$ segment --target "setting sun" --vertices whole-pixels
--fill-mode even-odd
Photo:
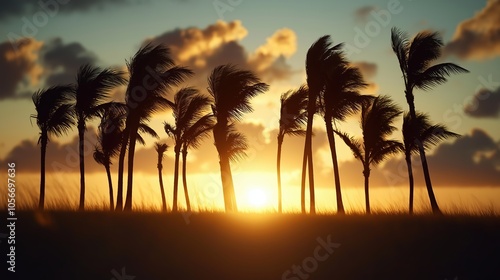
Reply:
[[[256,210],[260,210],[268,205],[269,198],[265,191],[262,188],[258,187],[254,187],[249,189],[246,191],[246,199],[249,207]]]

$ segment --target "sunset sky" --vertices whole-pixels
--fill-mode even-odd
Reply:
[[[206,94],[206,79],[211,70],[220,64],[231,63],[253,71],[271,87],[269,91],[253,100],[254,111],[238,126],[249,139],[248,157],[233,165],[236,185],[251,187],[256,184],[263,188],[275,190],[276,139],[278,123],[280,94],[305,83],[305,55],[311,44],[323,35],[330,35],[335,43],[345,42],[349,60],[360,68],[369,86],[364,93],[390,95],[403,111],[408,109],[403,92],[403,83],[397,60],[390,47],[390,28],[396,26],[411,36],[422,30],[440,31],[445,45],[441,61],[453,62],[467,69],[470,73],[451,76],[447,83],[427,92],[415,90],[416,109],[429,114],[433,122],[443,124],[463,137],[448,141],[431,150],[428,157],[432,179],[436,187],[500,187],[500,10],[500,1],[432,1],[428,0],[330,1],[170,0],[59,1],[57,11],[50,6],[47,14],[36,0],[2,2],[0,9],[0,148],[1,177],[5,175],[5,162],[16,161],[19,174],[34,174],[32,185],[37,186],[40,152],[37,143],[39,129],[29,116],[35,112],[30,95],[38,89],[57,84],[72,83],[79,65],[89,63],[102,67],[124,68],[126,63],[143,44],[150,42],[168,44],[176,62],[192,69],[197,74],[182,86],[195,86]],[[47,155],[47,172],[63,172],[68,180],[77,182],[74,172],[78,172],[76,127],[68,136],[50,139]],[[188,169],[199,188],[209,179],[215,181],[220,180],[217,154],[211,137],[199,149],[190,151]],[[324,129],[324,121],[318,116],[315,120],[314,150],[316,179],[320,188],[334,189],[332,163]],[[407,186],[406,167],[399,155],[372,169],[371,186]],[[299,137],[285,137],[283,161],[284,185],[299,186],[303,139]],[[362,166],[339,139],[340,176],[344,187],[362,187]],[[135,170],[153,178],[150,184],[156,189],[156,153],[152,147],[155,140],[148,138],[146,146],[137,148]],[[105,182],[104,169],[96,164],[92,157],[97,120],[88,125],[87,139],[86,170],[98,182]],[[151,123],[163,141],[171,142],[163,130],[162,122],[171,120],[171,111],[156,116]],[[164,163],[165,184],[170,186],[174,152],[170,148]],[[354,116],[338,127],[353,134],[359,134],[358,116]],[[420,169],[415,168],[416,184],[422,186],[423,181]],[[113,92],[113,100],[123,100],[123,88]],[[21,37],[32,37],[30,41],[21,45],[15,42]],[[397,131],[392,137],[401,140],[401,132]],[[137,184],[141,185],[141,177],[136,177]]]

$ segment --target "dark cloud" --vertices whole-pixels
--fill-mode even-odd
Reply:
[[[225,22],[219,21],[203,29],[192,27],[184,29],[176,29],[146,40],[145,43],[164,44],[169,47],[176,62],[189,67],[197,74],[195,85],[205,88],[207,77],[213,68],[220,65],[229,63],[234,64],[243,69],[251,70],[267,83],[277,79],[286,79],[295,73],[285,59],[294,54],[296,50],[296,35],[291,29],[278,29],[265,43],[252,52],[245,49],[239,42],[249,33],[240,21]]]
[[[97,61],[97,56],[91,52],[87,50],[84,46],[77,42],[65,44],[61,38],[56,38],[47,44],[42,50],[42,61],[44,68],[47,73],[45,85],[50,86],[58,84],[66,84],[75,82],[75,79],[78,68],[82,65],[87,64],[95,64]]]
[[[365,6],[358,8],[354,13],[357,20],[365,22],[369,17],[371,12],[376,10],[376,7],[372,6]]]
[[[0,74],[0,100],[10,98],[14,98],[25,97],[19,95],[18,92],[22,86],[36,85],[38,82],[43,71],[41,66],[38,62],[38,53],[43,43],[34,39],[25,39],[17,42],[17,52],[13,49],[10,42],[6,42],[0,43]]]
[[[484,118],[498,118],[500,115],[500,87],[495,90],[484,89],[486,88],[481,89],[472,97],[472,101],[464,107],[464,112],[468,115],[473,117]]]
[[[481,59],[492,58],[500,55],[500,1],[496,0],[489,0],[484,9],[477,13],[472,18],[460,23],[457,27],[452,41],[447,44],[445,50],[446,54],[452,54],[464,59]]]
[[[500,186],[500,164],[499,159],[500,149],[500,145],[493,140],[487,133],[479,129],[475,129],[469,134],[461,137],[451,143],[444,143],[437,147],[433,154],[427,155],[427,159],[433,184],[435,186]],[[398,185],[407,184],[406,162],[402,159],[392,159],[383,166],[380,171],[384,175],[380,183],[387,185]],[[421,167],[420,158],[416,155],[413,159],[415,183],[417,185],[424,186],[423,175]]]
[[[144,2],[145,1],[129,0],[18,0],[14,1],[2,1],[2,9],[0,9],[0,21],[13,17],[24,16],[41,11],[58,11],[66,13],[71,12],[82,12],[93,9],[102,9],[114,6],[132,3]]]

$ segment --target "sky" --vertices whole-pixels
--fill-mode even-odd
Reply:
[[[471,187],[500,187],[500,132],[498,128],[500,103],[500,1],[432,1],[428,0],[326,1],[172,0],[168,1],[142,0],[41,0],[21,0],[2,3],[0,16],[0,164],[16,161],[20,172],[38,174],[39,167],[38,128],[29,115],[36,113],[30,97],[36,90],[57,84],[73,83],[79,65],[87,63],[102,67],[125,68],[126,63],[144,43],[167,44],[177,64],[190,67],[196,74],[182,86],[194,86],[206,93],[206,79],[212,69],[221,64],[231,63],[254,72],[271,87],[269,91],[253,100],[254,112],[247,115],[238,128],[249,138],[250,146],[247,158],[232,165],[236,173],[247,174],[240,180],[254,180],[260,173],[262,183],[274,188],[274,178],[268,174],[274,172],[280,95],[305,83],[305,55],[311,44],[323,35],[330,35],[335,44],[343,42],[348,59],[361,70],[369,86],[363,93],[389,96],[404,110],[408,110],[403,93],[403,84],[397,60],[390,46],[390,28],[397,27],[412,36],[423,30],[439,31],[443,39],[443,56],[438,62],[454,62],[471,72],[452,76],[447,83],[428,91],[415,90],[415,101],[417,110],[427,113],[433,122],[442,123],[462,137],[444,142],[431,150],[428,157],[432,177],[436,186]],[[76,128],[65,137],[51,139],[47,153],[48,172],[61,172],[69,176],[78,171]],[[316,132],[313,143],[317,179],[320,187],[329,188],[333,186],[332,164],[322,118],[316,117],[314,127]],[[135,171],[153,175],[157,173],[153,142],[158,141],[172,142],[163,131],[162,123],[171,119],[171,112],[164,112],[154,117],[150,125],[161,135],[161,140],[147,138],[146,146],[137,148]],[[287,137],[284,144],[283,171],[288,185],[299,185],[303,138]],[[405,165],[400,155],[373,169],[371,181],[373,186],[406,185]],[[216,151],[211,138],[204,142],[200,149],[189,153],[189,172],[200,175],[215,174],[219,171]],[[362,186],[361,165],[339,139],[340,174],[345,187]],[[87,132],[86,167],[89,174],[101,173],[104,169],[91,159],[98,121],[92,121]],[[344,131],[359,135],[359,116],[354,116],[338,126]],[[123,100],[124,88],[113,91],[112,100]],[[163,166],[173,166],[173,152],[169,150]],[[422,185],[422,173],[416,169],[416,185]],[[397,131],[392,138],[401,140],[401,132]]]

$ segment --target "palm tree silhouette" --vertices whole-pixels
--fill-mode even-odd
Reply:
[[[332,53],[340,49],[341,44],[332,47],[332,43],[329,36],[323,36],[316,41],[308,50],[306,58],[306,69],[308,90],[307,122],[304,148],[301,187],[301,209],[304,214],[305,212],[305,186],[306,168],[308,171],[310,198],[310,213],[315,213],[314,173],[313,170],[312,147],[312,131],[313,119],[317,109],[316,108],[318,97],[324,89],[326,81],[326,62]]]
[[[401,142],[385,139],[397,128],[391,124],[401,113],[395,104],[387,96],[378,96],[368,103],[362,104],[361,115],[361,126],[363,133],[362,142],[345,133],[335,131],[344,141],[352,151],[355,157],[360,160],[363,166],[363,173],[365,180],[364,190],[365,194],[366,212],[370,214],[369,186],[370,166],[375,165],[380,163],[390,155],[400,152],[403,148]]]
[[[409,194],[409,213],[413,214],[414,188],[414,182],[413,177],[411,155],[418,153],[418,142],[422,143],[425,149],[438,144],[439,142],[452,137],[459,137],[460,135],[447,130],[446,126],[437,124],[435,125],[431,125],[429,117],[423,113],[417,112],[416,119],[412,119],[410,113],[405,113],[404,118],[402,132],[403,134],[405,158],[407,165],[410,191]]]
[[[168,149],[168,145],[164,143],[160,143],[156,142],[154,147],[158,154],[158,163],[157,165],[159,177],[159,181],[161,193],[162,201],[162,211],[166,213],[167,208],[166,207],[166,199],[165,194],[162,177],[162,162],[164,155],[165,151]]]
[[[405,85],[405,95],[409,108],[410,115],[412,119],[417,119],[414,101],[413,89],[416,88],[424,90],[428,90],[437,85],[445,83],[451,74],[464,73],[469,71],[453,63],[443,63],[432,65],[432,62],[440,57],[443,43],[439,33],[424,31],[419,33],[410,41],[407,34],[396,28],[392,28],[391,33],[392,48],[398,59]],[[441,213],[433,191],[431,180],[425,154],[425,150],[422,143],[417,143],[418,150],[421,158],[422,166],[427,189],[433,213]]]
[[[124,210],[132,210],[133,174],[135,148],[136,142],[141,121],[149,121],[153,114],[172,107],[173,103],[166,98],[167,93],[171,88],[180,84],[188,77],[193,74],[191,70],[176,65],[170,55],[169,49],[161,45],[153,46],[149,44],[137,50],[138,51],[127,64],[130,75],[126,93],[126,102],[128,109],[128,113],[126,123],[124,142],[122,145],[126,145],[128,140],[128,161],[127,184],[127,192]],[[123,173],[123,164],[121,170]]]
[[[289,91],[282,94],[280,100],[281,104],[280,111],[279,129],[277,137],[277,171],[278,193],[278,212],[282,214],[282,197],[281,174],[281,159],[282,145],[285,135],[298,136],[306,135],[303,127],[307,120],[307,99],[308,91],[306,86],[301,86],[300,88],[294,91]]]
[[[86,128],[86,122],[97,116],[101,112],[105,109],[104,103],[109,96],[110,90],[127,82],[123,77],[123,73],[112,69],[102,69],[85,64],[78,69],[77,76],[77,81],[73,96],[74,112],[78,130],[79,144],[80,181],[80,196],[79,209],[84,211],[85,197],[85,179],[84,156],[84,135]]]
[[[179,89],[174,98],[173,113],[175,121],[175,126],[165,122],[164,125],[165,132],[174,139],[174,146],[175,158],[174,165],[173,204],[172,211],[176,212],[178,208],[178,192],[179,162],[181,150],[185,145],[185,154],[183,151],[183,168],[185,164],[185,157],[187,157],[187,147],[188,143],[187,134],[188,130],[193,129],[193,126],[207,113],[210,100],[207,96],[200,94],[198,90],[191,87]],[[184,190],[186,199],[186,203],[190,211],[190,206],[189,197],[187,193],[187,185],[184,184],[185,188]],[[190,134],[191,140],[196,142],[195,135]]]
[[[249,100],[259,94],[267,91],[268,85],[261,82],[259,78],[249,71],[244,70],[240,70],[231,65],[222,65],[215,68],[210,75],[208,79],[208,91],[211,96],[211,103],[213,114],[216,119],[216,123],[213,128],[214,142],[219,155],[219,160],[224,198],[224,202],[226,211],[237,211],[237,207],[230,165],[230,145],[231,141],[236,140],[229,137],[236,134],[229,134],[229,127],[235,122],[240,121],[245,113],[253,111]]]
[[[39,90],[32,95],[32,99],[36,110],[36,114],[33,114],[29,117],[36,119],[36,123],[40,130],[40,134],[38,142],[41,146],[40,183],[39,209],[44,210],[45,192],[45,161],[47,145],[50,135],[61,136],[69,131],[74,124],[74,119],[72,113],[72,108],[70,95],[74,88],[69,85],[55,86],[43,90]]]
[[[349,63],[342,52],[338,51],[331,54],[328,60],[328,67],[327,78],[324,91],[320,92],[319,101],[320,105],[318,110],[322,113],[324,120],[332,158],[336,193],[337,203],[337,211],[342,214],[345,213],[342,199],[340,178],[333,125],[338,121],[344,121],[348,116],[356,113],[360,110],[363,103],[369,102],[374,97],[365,95],[361,95],[359,91],[367,86],[358,68],[350,67]]]
[[[110,199],[110,210],[114,210],[114,199],[112,181],[110,167],[112,164],[111,158],[117,156],[120,150],[121,139],[123,131],[122,129],[123,125],[124,105],[124,104],[115,103],[114,106],[110,106],[103,114],[98,130],[98,142],[94,150],[93,157],[96,162],[104,166],[107,175]]]

